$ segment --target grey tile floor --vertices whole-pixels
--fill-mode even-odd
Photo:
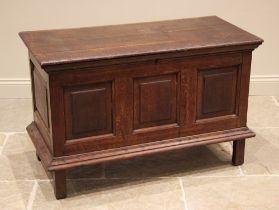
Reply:
[[[236,168],[230,164],[232,149],[230,143],[225,143],[167,153],[122,161],[90,167],[86,167],[69,171],[67,176],[68,198],[59,201],[54,198],[50,175],[46,173],[36,158],[34,148],[25,130],[26,125],[32,121],[31,99],[0,99],[0,209],[7,210],[25,209],[52,210],[64,209],[125,210],[200,210],[216,210],[279,209],[279,97],[263,96],[253,96],[249,98],[248,126],[257,133],[257,137],[247,140],[245,164]]]

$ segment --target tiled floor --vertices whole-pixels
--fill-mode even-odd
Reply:
[[[0,209],[6,210],[27,209],[49,210],[54,209],[62,209],[126,210],[205,210],[209,209],[216,210],[250,210],[279,209],[279,97],[266,97],[254,96],[249,98],[248,126],[257,133],[257,137],[247,140],[245,164],[239,167],[234,167],[230,164],[232,148],[230,143],[226,143],[195,148],[141,158],[137,158],[125,161],[121,161],[94,167],[82,168],[68,172],[68,198],[58,201],[54,198],[50,175],[45,172],[36,158],[34,148],[25,131],[25,126],[32,121],[31,100],[27,99],[12,99],[0,100]]]

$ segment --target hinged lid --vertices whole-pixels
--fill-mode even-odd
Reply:
[[[20,36],[28,48],[30,52],[41,66],[45,66],[86,61],[94,61],[98,60],[120,58],[143,55],[157,55],[159,56],[165,53],[179,52],[193,54],[202,50],[209,49],[213,52],[221,48],[230,48],[234,46],[245,46],[249,49],[253,49],[263,42],[263,40],[215,16],[165,21],[130,24],[108,26],[92,27],[70,29],[48,30],[24,32],[19,32]]]

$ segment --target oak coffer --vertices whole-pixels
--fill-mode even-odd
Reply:
[[[233,150],[232,161],[233,165],[243,164],[245,139],[256,135],[246,127],[250,71],[252,51],[261,44],[263,40],[215,16],[197,18],[108,26],[22,32],[20,36],[29,50],[29,54],[33,99],[34,121],[26,128],[35,146],[38,157],[45,169],[53,171],[55,195],[58,199],[66,197],[66,169],[100,163],[189,147],[229,141],[233,141]]]

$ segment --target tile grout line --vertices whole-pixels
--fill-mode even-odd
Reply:
[[[33,181],[46,182],[51,181],[51,179],[31,179],[33,180],[29,179],[16,179],[14,180],[0,180],[0,183],[4,183],[15,182],[35,182]]]
[[[192,176],[192,178],[231,178],[235,177],[233,178],[244,177],[279,177],[279,174],[242,174],[244,175],[239,176],[241,175],[236,176],[238,175],[222,175],[216,176],[212,175],[204,176]]]
[[[186,196],[185,191],[183,185],[182,178],[180,177],[178,177],[179,183],[182,193],[183,200],[185,209],[183,210],[189,210],[188,206],[187,205]]]
[[[244,174],[240,166],[238,166],[239,172],[239,176],[244,176]]]
[[[0,131],[0,133],[8,135],[17,134],[24,134],[28,132],[25,131],[17,131],[19,132],[15,131],[8,132],[4,131]]]
[[[33,208],[33,204],[35,200],[36,195],[38,187],[38,182],[36,179],[35,182],[33,186],[32,190],[29,197],[26,210],[32,210]]]
[[[30,100],[33,99],[31,97],[17,98],[12,97],[10,98],[0,98],[0,100],[28,100],[26,99]]]
[[[279,103],[275,97],[273,96],[270,97],[273,99],[273,100],[275,104],[275,105],[279,107]]]
[[[4,148],[7,142],[10,135],[11,135],[13,134],[9,134],[5,133],[5,137],[2,147],[0,149],[0,155],[2,155]]]
[[[241,176],[248,177],[279,177],[279,174],[244,174],[242,170],[241,168],[241,174],[237,175],[206,175],[198,176],[200,175],[192,176],[188,176],[186,177],[195,178],[221,178],[236,177],[236,178]],[[105,178],[102,177],[98,178],[70,178],[66,180],[70,180],[79,181],[94,180],[137,180],[139,179],[123,178]],[[34,180],[28,179],[17,179],[15,180],[0,180],[0,183],[19,182],[35,182],[33,181],[42,182],[49,182],[53,180],[49,179],[32,179]],[[158,178],[163,179],[174,178],[178,178],[179,180],[183,177],[155,177]],[[148,178],[155,178],[153,177],[145,177]]]
[[[250,126],[248,125],[249,128],[254,129],[278,129],[279,127],[277,126],[271,127],[273,126],[261,127],[256,127]]]

